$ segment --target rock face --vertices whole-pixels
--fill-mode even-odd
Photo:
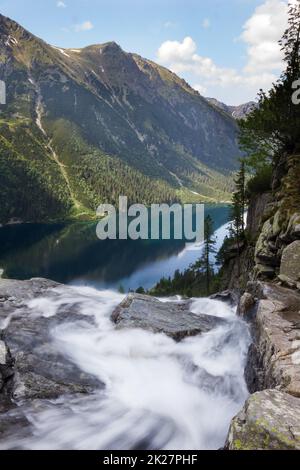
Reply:
[[[247,229],[251,234],[253,238],[257,237],[260,229],[263,215],[271,203],[272,199],[272,194],[268,192],[260,195],[260,197],[254,198],[251,199],[249,204],[247,216]]]
[[[300,294],[289,289],[271,284],[261,283],[249,283],[248,288],[256,299],[255,314],[252,324],[253,333],[255,341],[250,351],[246,374],[249,389],[251,392],[274,387],[300,398]],[[259,381],[251,382],[250,377],[260,377]]]
[[[154,298],[148,296],[136,294],[129,294],[126,298],[112,313],[112,320],[120,328],[140,328],[156,332],[164,333],[177,341],[179,341],[188,336],[193,336],[198,334],[207,332],[216,327],[225,323],[225,320],[213,316],[203,315],[195,315],[189,311],[187,302],[180,303],[176,302],[162,302]]]
[[[0,279],[0,329],[1,333],[0,350],[0,392],[6,390],[8,395],[15,400],[39,398],[56,398],[62,394],[73,393],[87,393],[100,384],[94,378],[85,374],[54,349],[52,343],[51,330],[57,325],[68,320],[72,316],[76,315],[76,320],[93,321],[79,314],[74,305],[66,303],[61,310],[51,317],[51,310],[48,317],[36,315],[34,308],[28,308],[28,301],[42,296],[52,298],[58,295],[55,290],[59,285],[50,281],[39,279],[35,279],[28,281],[14,281]]]
[[[240,267],[237,258],[238,252],[235,245],[233,245],[227,250],[225,262],[222,271],[222,277],[221,288],[239,292],[245,289],[248,281],[249,281],[249,275],[253,270],[255,263],[255,244],[263,222],[263,217],[265,213],[270,211],[272,198],[272,194],[267,192],[251,199],[249,204],[247,218],[247,229],[248,233],[251,237],[251,243],[246,245],[240,246]],[[267,278],[273,277],[275,270],[273,266],[261,266],[261,268],[265,273]]]
[[[287,393],[283,393],[277,390],[267,390],[252,395],[246,403],[242,411],[233,419],[226,446],[230,450],[300,450],[300,401]]]
[[[247,287],[247,293],[242,297],[239,310],[243,317],[250,322],[254,341],[249,350],[245,376],[249,390],[253,394],[238,416],[232,421],[226,445],[228,449],[300,449],[300,294],[291,290],[275,284],[260,282],[250,282]]]
[[[249,224],[248,218],[248,238],[254,247],[254,266],[247,272],[248,282],[245,294],[240,298],[238,313],[251,324],[253,342],[249,349],[245,375],[249,390],[254,395],[250,397],[241,413],[232,421],[227,442],[227,449],[299,449],[300,395],[300,215],[300,193],[299,188],[300,162],[299,155],[282,155],[273,175],[272,185],[273,195],[260,214],[260,226]],[[256,220],[260,211],[256,211],[252,201],[247,215]],[[254,205],[260,205],[260,196],[256,196]],[[248,252],[241,255],[249,259],[251,252],[249,247]]]
[[[280,274],[279,278],[284,282],[292,286],[296,286],[300,281],[300,239],[292,243],[285,248],[282,255],[281,262],[280,270]]]

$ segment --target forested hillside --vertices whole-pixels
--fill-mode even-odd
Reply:
[[[62,49],[48,45],[13,21],[0,15],[0,79],[7,83],[7,105],[0,105],[0,135],[1,153],[0,160],[1,190],[0,221],[4,222],[15,216],[24,220],[39,220],[91,215],[101,202],[115,202],[120,194],[125,193],[130,201],[144,203],[194,199],[208,201],[229,200],[232,187],[231,173],[235,170],[240,152],[237,146],[237,125],[231,117],[212,106],[185,82],[166,69],[136,55],[126,53],[115,43],[90,46],[83,49]]]

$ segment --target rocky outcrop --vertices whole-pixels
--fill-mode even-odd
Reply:
[[[250,274],[253,270],[255,265],[255,246],[262,226],[264,221],[265,214],[271,211],[272,207],[272,195],[269,191],[256,197],[252,197],[249,203],[247,218],[247,242],[242,242],[238,248],[235,243],[226,249],[224,264],[221,270],[221,289],[227,289],[240,293],[241,291],[245,290]],[[267,272],[267,276],[274,276],[274,268],[263,267]],[[238,254],[239,256],[239,263],[238,260]]]
[[[252,320],[251,325],[255,342],[250,350],[246,372],[249,390],[253,392],[259,390],[275,387],[290,394],[300,398],[300,295],[296,292],[286,288],[272,284],[258,282],[248,284],[248,295],[252,295],[255,302],[251,308],[245,313],[244,318]],[[251,381],[252,377],[260,378],[260,380]]]
[[[289,394],[281,392],[277,390],[268,390],[251,395],[246,403],[242,411],[233,419],[227,441],[226,448],[230,450],[300,450],[300,401]]]
[[[265,280],[279,278],[283,284],[291,287],[297,287],[298,278],[295,265],[299,259],[299,244],[295,242],[300,241],[300,214],[299,210],[300,204],[299,175],[300,177],[300,160],[299,155],[293,155],[289,157],[284,156],[282,165],[278,164],[277,168],[273,176],[273,189],[277,191],[274,192],[273,201],[265,209],[263,215],[264,222],[257,241],[255,249],[255,259],[254,278]],[[293,270],[292,277],[288,274],[291,269]],[[295,256],[292,268],[291,264],[292,260]]]
[[[89,317],[81,315],[75,305],[66,303],[53,317],[50,310],[47,316],[38,315],[34,306],[29,305],[30,299],[48,298],[52,299],[59,295],[56,289],[63,287],[53,282],[42,279],[33,279],[29,281],[16,281],[0,279],[0,329],[1,333],[0,350],[0,391],[4,392],[15,401],[26,399],[41,398],[55,398],[63,394],[78,393],[87,393],[100,384],[95,378],[84,373],[80,370],[64,356],[57,352],[53,346],[52,329],[76,315],[76,320],[87,322],[94,321]]]
[[[247,230],[250,235],[252,239],[257,239],[260,231],[264,215],[270,207],[272,203],[272,194],[269,192],[265,192],[267,193],[260,194],[259,197],[252,197],[249,203],[247,217]]]
[[[54,314],[49,307],[49,311],[44,315],[39,314],[38,302],[59,299],[59,295],[65,295],[67,300],[73,297],[67,295],[72,289],[44,279],[34,279],[27,281],[17,281],[0,279],[0,438],[2,442],[18,433],[18,439],[31,433],[31,425],[26,416],[26,406],[30,403],[38,403],[39,399],[54,399],[63,395],[78,394],[85,394],[102,387],[101,383],[94,377],[83,372],[63,355],[58,352],[53,343],[52,333],[56,326],[67,321],[74,317],[83,322],[92,322],[92,318],[81,315],[78,306],[71,301],[66,300]]]
[[[300,239],[292,243],[285,248],[282,255],[281,261],[279,278],[283,283],[288,285],[291,287],[297,287],[300,291]]]
[[[205,315],[196,315],[190,312],[189,307],[189,302],[162,302],[152,297],[138,294],[129,294],[125,299],[113,312],[111,318],[118,328],[142,328],[156,333],[159,332],[164,333],[177,341],[179,341],[188,336],[194,336],[198,334],[205,333],[218,326],[224,324],[225,320],[217,317]]]
[[[254,205],[260,206],[260,196],[255,198],[249,206],[247,231],[250,244],[254,242],[253,267],[247,273],[248,283],[239,303],[238,313],[249,322],[252,331],[253,341],[249,349],[245,375],[249,390],[253,394],[237,417],[232,421],[226,445],[228,449],[300,449],[300,329],[300,190],[299,182],[300,172],[300,155],[282,155],[276,166],[273,176],[272,186],[273,194],[269,202],[256,211]],[[260,217],[259,226],[250,222]],[[251,256],[248,248],[247,261]]]
[[[299,293],[275,284],[260,282],[250,282],[247,287],[247,291],[241,299],[238,311],[250,322],[254,341],[249,350],[245,376],[250,393],[255,393],[250,398],[239,415],[232,421],[227,442],[227,449],[300,449],[300,299]]]

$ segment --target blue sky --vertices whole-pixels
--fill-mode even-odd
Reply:
[[[260,87],[268,87],[277,76],[282,65],[276,43],[281,35],[286,23],[285,9],[287,0],[59,0],[0,0],[0,12],[17,21],[32,32],[51,44],[63,47],[82,47],[91,44],[113,40],[120,44],[126,51],[138,53],[172,69],[206,96],[213,96],[230,104],[236,104],[255,98],[256,92]]]

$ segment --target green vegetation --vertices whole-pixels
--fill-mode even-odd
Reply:
[[[23,220],[48,220],[67,217],[71,207],[70,197],[61,175],[47,150],[43,141],[37,139],[35,129],[24,124],[12,127],[1,124],[0,131],[0,220],[5,222],[12,218]]]
[[[248,180],[247,187],[247,196],[248,200],[252,195],[258,194],[259,195],[271,190],[272,171],[272,167],[273,166],[269,165],[264,166],[258,171]]]
[[[279,165],[284,166],[288,155],[300,152],[300,106],[293,103],[292,98],[294,91],[293,83],[300,78],[300,4],[289,7],[289,25],[280,42],[285,58],[286,68],[279,79],[268,93],[260,91],[259,96],[258,107],[251,112],[245,120],[238,122],[241,130],[240,140],[241,148],[246,154],[244,161],[253,178],[248,183],[248,193],[259,193],[270,188],[270,184],[272,169]]]
[[[157,284],[149,293],[155,296],[168,296],[176,294],[188,297],[194,297],[207,296],[217,291],[219,283],[219,276],[214,271],[214,267],[212,263],[211,256],[215,251],[215,247],[216,241],[214,237],[213,222],[209,215],[205,218],[204,235],[204,245],[202,254],[198,261],[192,265],[182,273],[178,269],[175,273],[173,278],[162,278]],[[140,288],[138,293],[142,293]]]
[[[0,37],[14,37],[18,42],[2,41],[0,48],[3,77],[7,84],[7,105],[0,106],[1,170],[0,207],[0,223],[16,218],[26,221],[38,221],[92,218],[98,205],[104,202],[116,203],[121,194],[128,196],[129,201],[147,204],[179,201],[186,202],[216,202],[229,201],[232,188],[232,173],[235,169],[239,151],[236,144],[237,123],[227,115],[214,108],[184,81],[169,71],[134,54],[125,53],[116,43],[90,46],[77,52],[55,48],[32,35],[15,22],[0,15]]]

